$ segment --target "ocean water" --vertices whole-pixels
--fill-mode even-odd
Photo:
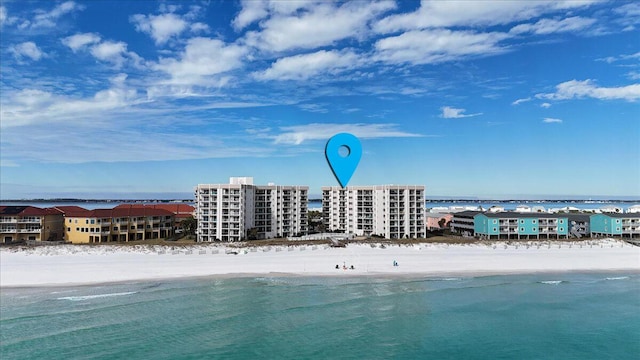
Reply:
[[[2,289],[0,297],[0,359],[368,359],[638,359],[640,355],[640,274],[618,273],[564,273],[481,277],[421,278],[331,278],[288,277],[278,278],[197,279],[59,288]]]

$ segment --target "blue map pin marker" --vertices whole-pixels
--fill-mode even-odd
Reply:
[[[347,133],[339,133],[330,138],[326,145],[325,152],[326,158],[335,176],[339,183],[343,188],[346,187],[357,167],[362,155],[362,149],[360,141],[354,135]],[[339,153],[341,146],[345,148],[344,154]]]

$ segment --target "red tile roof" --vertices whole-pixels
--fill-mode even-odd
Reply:
[[[166,216],[175,216],[172,212],[162,209],[157,209],[145,207],[134,206],[130,207],[116,207],[112,209],[76,210],[65,213],[65,216],[70,217],[97,218],[107,218],[130,217]]]
[[[190,216],[194,212],[195,208],[190,205],[182,203],[167,203],[163,204],[147,204],[149,205],[141,204],[122,204],[115,207],[116,209],[123,208],[144,208],[163,209],[171,212],[176,215],[183,215]],[[183,216],[177,216],[180,217],[185,217]]]

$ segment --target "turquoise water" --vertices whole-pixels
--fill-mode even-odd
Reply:
[[[465,278],[271,278],[203,279],[60,288],[3,289],[0,298],[0,359],[328,359],[490,359],[637,359],[640,354],[640,274],[587,274],[546,274]]]

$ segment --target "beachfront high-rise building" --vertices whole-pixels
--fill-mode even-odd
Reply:
[[[200,184],[195,188],[196,214],[198,225],[197,233],[198,241],[238,241],[252,239],[263,239],[279,237],[289,237],[307,233],[307,220],[308,186],[282,186],[273,184],[265,185],[253,185],[253,177],[231,177],[229,184]]]
[[[354,186],[343,188],[337,186],[329,187],[322,187],[322,207],[325,229],[331,231],[341,231],[362,236],[377,235],[392,239],[409,238],[424,238],[426,229],[424,221],[424,209],[425,187],[416,185],[381,185],[377,186]]]

